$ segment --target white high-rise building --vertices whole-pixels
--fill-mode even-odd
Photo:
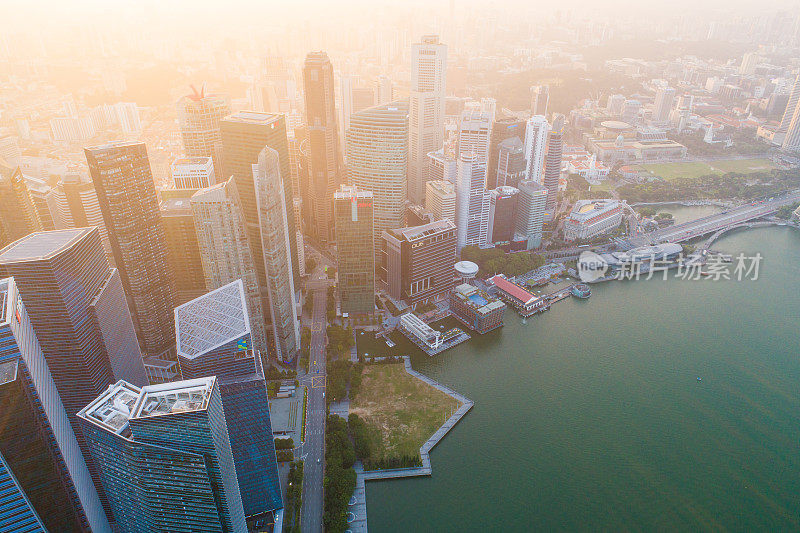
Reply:
[[[455,184],[457,180],[457,160],[449,154],[443,149],[428,153],[430,174],[430,180],[444,180],[449,182]]]
[[[343,143],[350,125],[350,118],[353,112],[353,79],[349,76],[339,75],[339,104],[337,110],[339,114],[339,138]],[[342,150],[344,161],[348,163],[346,150]]]
[[[176,159],[171,166],[171,171],[174,187],[177,189],[200,189],[215,185],[215,173],[212,157],[187,157]]]
[[[652,120],[657,123],[666,123],[669,119],[669,115],[672,108],[675,95],[675,89],[671,87],[666,87],[659,90],[656,96],[652,116]]]
[[[465,154],[475,154],[479,160],[488,165],[489,144],[492,121],[492,114],[478,110],[466,110],[462,112],[459,122],[458,145],[458,155],[459,157]]]
[[[382,75],[377,78],[377,104],[380,105],[388,103],[393,101],[393,84],[391,79],[386,76]]]
[[[456,187],[457,201],[456,223],[457,229],[457,249],[470,245],[479,246],[486,244],[488,237],[488,219],[490,200],[490,196],[486,188],[486,162],[474,153],[465,153],[458,158],[458,175]]]
[[[278,152],[266,146],[258,155],[258,163],[252,166],[258,211],[258,216],[269,299],[271,320],[277,355],[280,360],[291,361],[300,347],[300,330],[298,321],[292,272],[293,270],[285,199]]]
[[[123,135],[141,135],[142,129],[138,107],[134,102],[121,102],[114,105],[114,107]]]
[[[444,125],[446,82],[447,46],[439,42],[439,35],[424,35],[420,42],[412,45],[412,71],[409,119],[408,196],[413,203],[422,203],[424,199],[426,181],[430,178],[428,153],[438,150],[442,146]]]
[[[446,218],[455,224],[456,216],[456,195],[455,186],[450,181],[442,180],[431,180],[426,183],[426,194],[425,209],[434,216],[437,221]]]
[[[525,136],[525,142],[526,176],[528,180],[532,180],[540,183],[545,157],[547,138],[550,126],[545,117],[541,115],[534,115],[527,121]]]
[[[788,130],[794,116],[800,100],[800,75],[799,73],[791,89],[789,98],[780,124],[777,132],[782,133],[786,133]]]
[[[530,180],[520,182],[515,227],[517,233],[523,236],[527,239],[527,250],[540,248],[542,237],[542,229],[545,217],[545,208],[547,197],[547,190],[537,182]]]
[[[238,192],[233,177],[228,180],[198,191],[190,199],[206,285],[209,290],[215,290],[240,278],[244,286],[251,323],[251,331],[255,348],[267,354],[264,313],[255,269],[251,251],[248,241]],[[290,272],[283,275],[291,280]]]

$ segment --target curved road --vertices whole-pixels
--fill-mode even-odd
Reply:
[[[309,372],[304,380],[308,389],[308,402],[306,414],[306,434],[303,449],[304,466],[301,517],[300,522],[302,531],[316,533],[323,531],[322,517],[323,513],[323,488],[326,409],[324,397],[326,374],[326,290],[314,290],[313,295],[313,321],[311,329],[311,339]]]

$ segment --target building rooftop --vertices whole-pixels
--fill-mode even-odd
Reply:
[[[208,157],[184,157],[175,159],[172,164],[173,166],[186,165],[201,165],[205,166],[211,163],[212,158]]]
[[[539,299],[539,298],[521,287],[513,283],[501,275],[496,275],[489,280],[489,281],[501,290],[526,305]]]
[[[191,214],[191,204],[189,198],[169,198],[162,201],[159,208],[163,215],[182,215]]]
[[[15,381],[17,377],[17,372],[19,361],[20,360],[16,358],[8,361],[0,362],[0,385],[1,385]]]
[[[448,219],[444,219],[437,221],[419,226],[409,228],[405,228],[397,230],[393,230],[408,241],[424,238],[436,233],[449,230],[455,229],[454,224]]]
[[[144,387],[141,391],[141,397],[136,405],[132,418],[141,418],[205,410],[208,406],[208,401],[213,390],[216,378],[211,377],[154,385]]]
[[[277,121],[282,115],[271,113],[252,111],[239,111],[226,116],[223,120],[226,122],[236,122],[252,124],[268,124]]]
[[[237,280],[175,308],[175,315],[177,350],[179,355],[191,359],[250,333],[250,327],[242,281]]]
[[[109,386],[108,390],[79,412],[78,416],[116,434],[128,434],[128,424],[142,390],[124,381],[118,381],[116,384]]]
[[[57,254],[92,230],[92,228],[74,228],[70,229],[38,232],[33,233],[7,246],[0,251],[0,263],[34,261],[49,258]]]

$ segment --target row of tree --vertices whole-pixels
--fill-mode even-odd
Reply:
[[[302,491],[303,469],[303,461],[296,461],[291,463],[288,478],[286,509],[286,524],[283,531],[290,533],[300,533],[300,518]]]
[[[353,363],[347,360],[336,360],[334,361],[329,361],[327,367],[326,390],[326,405],[342,400],[347,396],[348,388],[350,392],[350,398],[354,398],[357,394],[361,383],[363,367],[362,363]]]
[[[329,533],[343,533],[347,528],[346,518],[348,502],[355,489],[356,483],[356,474],[353,468],[355,460],[355,454],[353,444],[350,439],[346,420],[334,415],[329,415],[327,419],[325,441],[325,473],[323,482],[324,490],[324,505],[323,520],[324,530]]]
[[[465,246],[461,253],[461,259],[476,263],[479,267],[478,277],[484,278],[501,272],[509,276],[518,276],[543,265],[545,260],[543,255],[532,252],[523,251],[512,253],[506,253],[497,248],[487,249],[482,249],[476,246]]]

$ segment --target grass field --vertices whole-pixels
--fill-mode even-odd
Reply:
[[[711,174],[720,175],[730,172],[748,173],[774,169],[774,164],[766,159],[743,159],[741,160],[724,160],[709,162],[684,162],[642,165],[638,168],[648,171],[651,174],[669,181],[678,178],[694,178]]]
[[[370,427],[371,448],[375,459],[418,455],[420,447],[446,420],[459,406],[458,402],[447,395],[410,375],[406,372],[403,364],[377,364],[364,366],[362,380],[357,396],[350,402],[350,412],[359,415]]]

